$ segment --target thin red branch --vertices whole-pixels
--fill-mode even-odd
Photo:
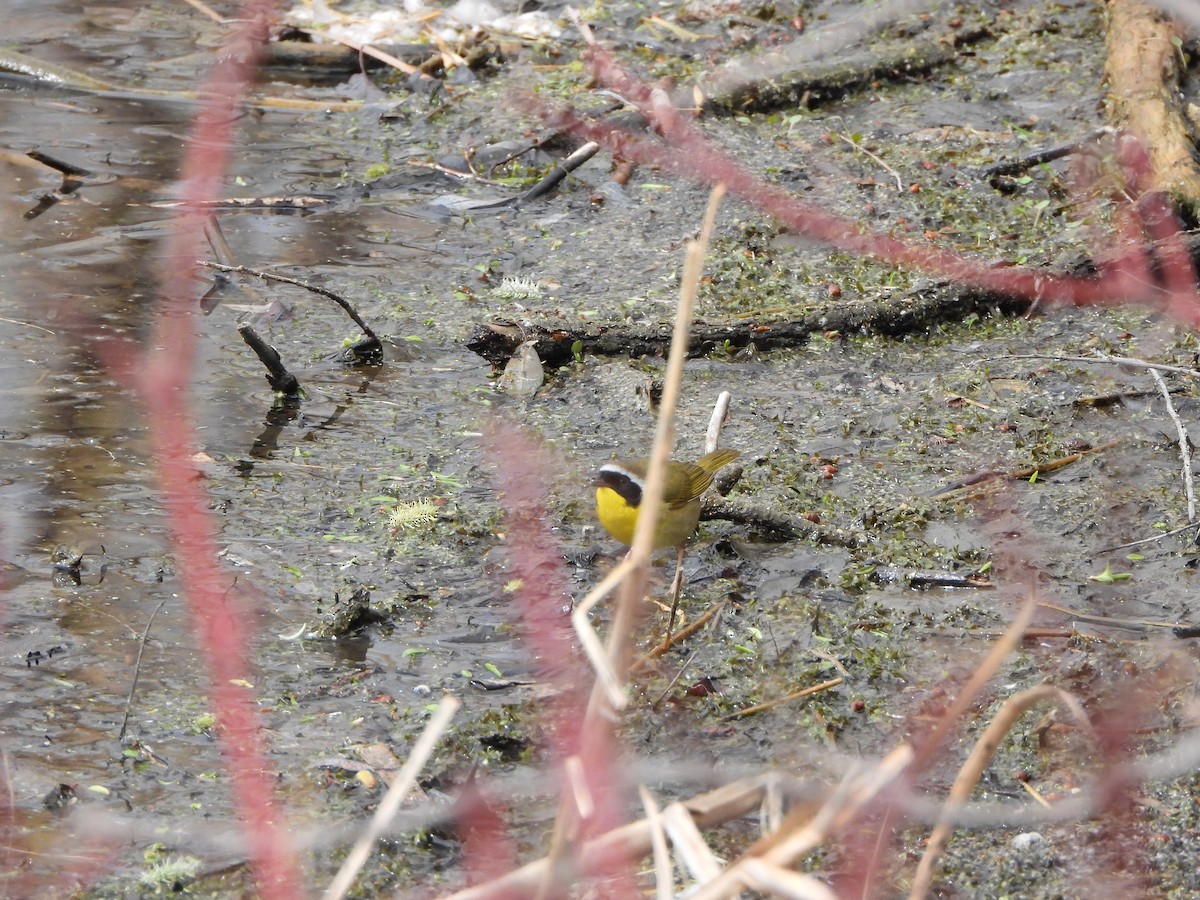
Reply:
[[[191,128],[181,168],[183,206],[166,241],[162,259],[160,308],[148,351],[138,364],[138,384],[150,424],[151,446],[165,504],[183,591],[208,673],[210,701],[219,724],[222,751],[232,782],[234,801],[242,823],[261,896],[286,900],[302,896],[298,866],[275,803],[266,751],[260,739],[254,697],[247,688],[249,621],[229,590],[229,579],[217,564],[215,530],[200,475],[192,458],[196,450],[195,429],[187,402],[195,351],[193,326],[198,300],[192,262],[200,255],[204,202],[216,197],[231,154],[240,97],[253,78],[274,4],[266,0],[249,0],[239,13],[242,24],[232,41],[229,55],[215,67],[203,89],[205,99]]]
[[[1111,305],[1138,302],[1158,306],[1174,318],[1194,327],[1200,326],[1200,301],[1194,280],[1185,286],[1181,268],[1165,284],[1126,277],[1139,271],[1145,252],[1139,245],[1125,248],[1131,259],[1116,258],[1105,274],[1120,273],[1119,277],[1090,278],[1055,274],[1016,265],[997,266],[932,245],[876,232],[801,199],[757,177],[709,139],[671,105],[664,91],[657,91],[627,73],[602,48],[590,48],[590,61],[597,80],[640,105],[664,141],[632,135],[616,126],[588,121],[572,110],[552,109],[531,100],[553,126],[587,140],[600,142],[625,159],[656,166],[711,185],[719,183],[798,233],[846,251],[877,259],[881,263],[922,271],[972,288],[1042,301],[1078,305]],[[1169,229],[1178,235],[1178,224],[1161,216],[1148,223],[1142,215],[1143,222],[1155,228],[1155,238],[1164,239]],[[1131,192],[1137,197],[1136,167],[1125,177],[1134,179]]]
[[[631,794],[618,766],[618,747],[609,722],[599,717],[586,717],[590,687],[582,676],[586,665],[577,647],[568,612],[571,596],[565,577],[561,551],[552,529],[544,473],[555,469],[525,435],[515,427],[497,423],[490,436],[489,448],[497,469],[496,482],[502,492],[511,574],[521,583],[515,597],[531,656],[542,677],[558,689],[554,699],[545,705],[544,719],[553,756],[558,764],[563,794],[572,792],[562,765],[572,756],[580,758],[584,789],[593,805],[592,813],[582,822],[578,842],[611,830],[623,822],[621,805]],[[619,897],[635,896],[637,890],[629,876],[628,859],[614,857],[600,861],[587,873],[594,889]]]

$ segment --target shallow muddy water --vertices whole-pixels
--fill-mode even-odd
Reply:
[[[253,685],[281,797],[320,876],[377,796],[331,771],[352,745],[386,741],[400,757],[443,691],[463,697],[462,723],[424,784],[435,800],[452,796],[475,765],[525,814],[518,840],[534,855],[554,806],[540,775],[538,704],[555,686],[540,683],[513,606],[501,502],[484,436],[497,419],[523,424],[539,443],[568,593],[577,598],[609,568],[620,549],[594,525],[588,473],[608,458],[645,452],[656,426],[639,392],[662,362],[588,358],[552,374],[533,398],[499,394],[490,366],[462,346],[470,326],[496,318],[669,321],[683,251],[701,216],[705,192],[652,172],[607,206],[590,197],[608,175],[589,171],[559,194],[519,212],[456,215],[434,201],[456,188],[418,163],[519,133],[520,113],[469,93],[445,116],[411,96],[399,114],[264,110],[240,121],[226,188],[229,197],[313,196],[327,202],[307,214],[224,208],[216,217],[234,263],[314,282],[347,296],[386,340],[383,365],[349,368],[337,356],[358,331],[333,305],[307,292],[238,275],[211,312],[191,320],[198,346],[191,400],[197,455],[231,589],[255,621]],[[1094,615],[1194,625],[1195,545],[1179,541],[1109,550],[1184,522],[1175,432],[1146,370],[1027,357],[1107,353],[1191,364],[1195,340],[1137,310],[1053,312],[1018,322],[973,319],[900,341],[832,334],[779,354],[715,354],[689,362],[679,418],[680,455],[697,455],[711,406],[721,389],[735,396],[724,440],[742,451],[743,474],[732,496],[868,536],[865,548],[823,546],[728,522],[711,522],[687,559],[684,619],[722,601],[714,624],[637,684],[641,699],[627,719],[631,772],[680,794],[763,766],[799,772],[838,771],[842,753],[873,754],[918,727],[932,685],[961,682],[1031,588],[1046,602]],[[194,104],[72,91],[0,79],[0,318],[0,543],[5,571],[1,739],[20,839],[43,854],[33,870],[122,894],[155,841],[215,869],[243,862],[206,698],[207,685],[182,601],[138,395],[107,366],[126,340],[145,341],[157,314],[156,267]],[[36,15],[0,4],[14,49],[124,85],[180,90],[198,82],[219,33],[175,7],[39,5]],[[829,286],[794,274],[825,254],[782,233],[764,238],[754,211],[730,200],[718,229],[717,279],[701,305],[709,319],[788,301],[787,286],[806,297]],[[1191,665],[1192,653],[1155,625],[1119,637],[1092,622],[1073,624],[1096,639],[1065,650],[1065,637],[1027,644],[1004,672],[1013,685],[1060,679],[1095,700],[1135,670]],[[425,831],[411,853],[392,847],[385,889],[411,888],[416,870],[459,884],[453,837]],[[297,407],[278,406],[236,326],[251,320],[296,371],[308,395]],[[844,663],[848,683],[811,706],[784,707],[735,726],[717,717],[833,674]],[[740,153],[817,141],[821,122],[757,123],[770,141],[715,123]],[[339,642],[315,634],[356,590],[368,590],[380,621]],[[918,569],[967,574],[990,567],[996,591],[910,590],[903,576]],[[814,161],[814,192],[862,207],[845,156]],[[984,472],[1014,470],[1080,452],[1073,465],[943,498],[942,490]],[[62,176],[28,158],[32,149],[96,174],[53,204]],[[845,127],[866,128],[888,116],[872,98],[842,108]],[[542,296],[517,302],[494,290],[505,274],[538,280]],[[1177,410],[1191,424],[1198,409],[1191,380],[1178,379]],[[912,197],[877,199],[871,215],[911,215]],[[46,797],[65,783],[78,798],[67,813],[47,808]],[[69,835],[95,844],[89,865],[62,853]],[[912,127],[912,85],[899,86],[894,117]],[[1064,131],[1086,115],[1073,98],[1064,87]],[[1045,608],[1038,624],[1071,630],[1071,615]],[[361,177],[385,156],[392,171],[368,189]],[[708,677],[721,693],[698,699],[682,689]],[[1035,768],[1037,754],[1024,744],[1003,760]],[[766,247],[781,260],[771,273],[751,268]],[[1023,88],[1045,104],[1032,73]],[[533,76],[514,61],[511,81]],[[118,740],[127,711],[129,746]]]

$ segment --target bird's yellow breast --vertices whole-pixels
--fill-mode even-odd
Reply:
[[[654,550],[681,545],[698,528],[701,506],[700,501],[696,499],[680,505],[664,504],[660,509],[652,544]],[[619,493],[601,484],[596,490],[597,515],[603,527],[616,539],[627,546],[632,544],[638,518],[639,507],[629,504]]]
[[[596,502],[598,518],[603,526],[615,539],[629,546],[632,542],[637,520],[637,508],[627,503],[617,492],[606,486],[597,486],[596,491]]]

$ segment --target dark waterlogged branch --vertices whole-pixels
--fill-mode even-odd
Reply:
[[[548,194],[571,173],[588,161],[599,151],[601,145],[589,140],[564,159],[556,163],[536,184],[518,196],[495,199],[479,199],[455,197],[444,198],[444,205],[459,211],[481,211],[506,208],[516,208]]]
[[[723,350],[738,350],[752,345],[762,352],[805,345],[812,337],[827,334],[899,336],[920,333],[945,321],[959,321],[968,314],[1023,313],[1030,308],[1029,300],[943,283],[913,292],[900,301],[840,303],[826,305],[795,320],[757,322],[752,320],[731,324],[696,323],[690,328],[688,347],[692,358]],[[543,364],[552,368],[571,364],[579,353],[596,356],[665,357],[670,349],[671,330],[669,326],[584,326],[569,322],[549,322],[516,327],[504,321],[475,326],[466,340],[466,347],[496,365],[503,365],[523,341],[536,341]]]
[[[268,373],[266,377],[272,389],[289,397],[297,397],[303,392],[298,379],[287,369],[275,347],[266,343],[250,325],[244,324],[238,327],[239,333],[247,344],[255,353],[267,369]]]

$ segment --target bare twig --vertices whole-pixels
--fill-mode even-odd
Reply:
[[[1096,143],[1103,138],[1115,135],[1118,131],[1110,126],[1103,126],[1068,141],[1021,156],[1001,161],[985,167],[979,173],[981,178],[990,179],[1005,175],[1013,175],[1069,155],[1078,151],[1087,145]]]
[[[1109,547],[1097,551],[1096,555],[1100,555],[1141,545],[1156,542],[1197,528],[1197,523],[1191,522],[1183,526],[1148,537]]]
[[[722,391],[719,395],[711,415],[706,433],[704,449],[706,454],[715,451],[718,447],[723,424],[727,418],[732,394],[728,391]]]
[[[596,142],[589,141],[585,143],[560,162],[556,163],[546,175],[536,184],[513,201],[514,205],[518,206],[547,194],[569,174],[589,160],[599,151],[600,145]]]
[[[1074,356],[1055,354],[1006,354],[1006,355],[988,358],[989,360],[1012,359],[1035,359],[1065,362],[1092,363],[1100,363],[1172,373],[1200,378],[1200,370],[1166,364],[1156,363],[1136,358],[1113,356]]]
[[[678,670],[667,685],[653,701],[650,705],[652,709],[657,709],[682,677],[687,668],[694,659],[698,651],[693,651],[685,661],[679,666]]]
[[[898,191],[903,192],[903,182],[899,173],[874,153],[869,150],[859,142],[854,141],[851,137],[838,133],[834,133],[834,135],[874,161],[879,165],[895,179]]]
[[[275,347],[269,344],[249,324],[242,324],[237,330],[247,344],[256,354],[267,370],[266,379],[273,390],[290,397],[299,397],[302,391],[299,381],[287,368]]]
[[[1036,605],[1040,608],[1053,610],[1065,614],[1073,620],[1090,624],[1111,627],[1142,631],[1149,631],[1157,629],[1174,631],[1189,627],[1181,623],[1099,615],[1074,610],[1056,603],[1041,601]]]
[[[375,355],[382,356],[382,344],[378,337],[346,299],[332,290],[297,279],[239,265],[227,265],[205,260],[196,260],[199,265],[227,273],[242,274],[280,283],[296,286],[330,299],[344,311],[365,335],[366,340],[358,343],[352,348],[361,359]]]
[[[685,640],[705,626],[726,604],[727,600],[723,599],[716,602],[706,611],[686,626],[664,640],[650,650],[648,656],[652,658],[660,657],[669,651],[672,646]],[[635,670],[641,668],[635,664]]]
[[[1164,400],[1168,414],[1176,428],[1182,468],[1182,474],[1187,506],[1187,517],[1189,525],[1196,521],[1196,496],[1193,475],[1189,437],[1185,426],[1174,406],[1169,390],[1161,373],[1155,369],[1151,369],[1150,373]]]
[[[1105,451],[1111,449],[1121,443],[1120,438],[1041,463],[1006,472],[989,471],[977,473],[968,478],[939,489],[931,496],[935,499],[942,499],[967,489],[986,485],[990,482],[998,482],[1002,479],[1027,480],[1036,475],[1047,474],[1079,461],[1086,455]]]

